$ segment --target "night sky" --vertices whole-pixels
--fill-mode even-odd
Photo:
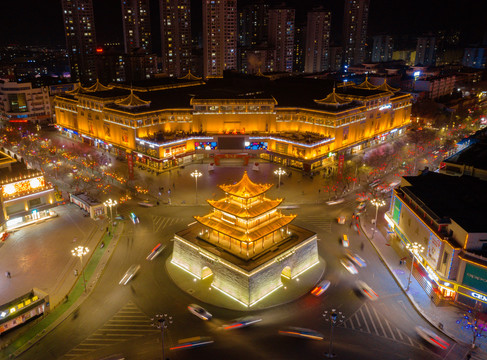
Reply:
[[[368,35],[381,33],[399,36],[408,35],[412,38],[427,32],[435,33],[440,30],[460,30],[462,46],[482,42],[487,29],[483,8],[485,0],[371,0]],[[65,45],[60,0],[0,0],[0,44],[18,43],[28,45]],[[93,0],[95,9],[95,21],[98,44],[111,41],[122,41],[121,11],[120,0]],[[307,11],[317,4],[323,4],[333,12],[332,41],[339,44],[344,0],[315,1],[311,0],[288,0],[287,5],[297,8],[297,22],[304,21]],[[192,1],[193,35],[201,31],[201,0]],[[151,5],[155,50],[157,50],[159,38],[158,19],[158,0],[151,0]],[[249,2],[240,0],[239,5]]]

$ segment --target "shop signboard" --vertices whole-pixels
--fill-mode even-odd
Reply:
[[[342,179],[343,171],[344,161],[345,157],[344,154],[340,154],[339,158],[338,159],[337,177],[339,180]]]
[[[427,250],[427,257],[429,264],[435,268],[436,268],[438,263],[441,246],[441,240],[436,237],[433,233],[430,233]]]
[[[399,220],[401,211],[402,203],[397,197],[394,198],[393,215],[393,221],[397,224],[399,224]]]
[[[132,153],[127,151],[127,155],[126,153],[127,159],[128,169],[129,179],[132,180],[134,179],[133,159],[133,155]]]
[[[474,289],[478,290],[483,293],[487,293],[487,269],[483,267],[477,266],[466,262],[464,277],[463,275],[463,285],[468,286]]]

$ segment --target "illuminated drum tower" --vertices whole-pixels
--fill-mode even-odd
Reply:
[[[265,196],[272,184],[254,184],[245,172],[241,180],[234,185],[220,185],[226,196],[219,200],[208,200],[209,204],[214,210],[206,216],[195,216],[196,222],[187,228],[175,234],[174,248],[171,262],[199,279],[213,276],[211,286],[246,306],[251,307],[266,296],[282,286],[281,276],[295,278],[313,266],[319,263],[316,233],[291,224],[296,215],[283,215],[278,208],[283,199],[270,199]]]

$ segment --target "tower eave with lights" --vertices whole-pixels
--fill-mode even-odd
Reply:
[[[292,278],[300,274],[318,263],[317,239],[316,233],[290,223],[295,219],[296,215],[283,215],[278,208],[283,199],[268,199],[265,194],[273,185],[252,183],[246,172],[237,184],[219,186],[225,193],[225,197],[218,200],[208,200],[208,204],[212,207],[212,212],[204,216],[195,216],[196,222],[175,235],[172,263],[192,274],[199,279],[212,275],[212,286],[245,306],[250,307],[272,292],[282,287],[281,275],[284,274]]]

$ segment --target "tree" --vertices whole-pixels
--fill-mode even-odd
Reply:
[[[483,315],[477,311],[469,310],[467,314],[466,312],[461,319],[457,320],[457,324],[460,324],[462,329],[470,330],[472,335],[472,340],[471,345],[473,350],[476,345],[476,340],[481,337],[487,337],[487,333],[485,335],[484,332],[487,332],[487,324],[479,318]]]

